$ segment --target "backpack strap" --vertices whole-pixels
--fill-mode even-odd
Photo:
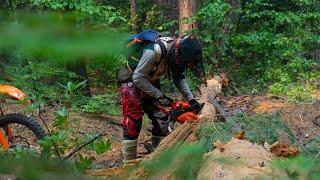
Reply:
[[[167,54],[167,50],[165,46],[162,41],[158,39],[156,42],[156,45],[157,43],[160,47],[161,51],[161,59],[164,59],[165,58]]]
[[[161,51],[161,55],[160,59],[157,63],[156,66],[156,70],[154,71],[150,74],[148,75],[152,75],[157,72],[161,63],[161,59],[162,61],[167,55],[167,51],[165,46],[162,41],[158,39],[159,40],[156,40],[155,44],[158,44],[160,47]]]
[[[178,51],[181,45],[182,38],[178,38],[175,43],[174,46],[174,59],[175,63],[180,64],[180,61]]]
[[[184,35],[186,36],[183,36],[177,39],[174,45],[174,57],[175,63],[180,64],[182,63],[180,58],[179,55],[179,48],[181,47],[181,43],[190,36]]]

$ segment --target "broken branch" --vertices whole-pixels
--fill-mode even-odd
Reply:
[[[100,137],[107,135],[107,133],[101,133],[97,135],[96,136],[89,140],[88,141],[77,148],[75,149],[65,157],[64,157],[62,161],[63,161],[71,157],[76,153],[86,146],[88,145]]]

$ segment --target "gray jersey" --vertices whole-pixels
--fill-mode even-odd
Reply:
[[[152,83],[160,79],[160,77],[167,74],[167,64],[166,59],[161,59],[161,53],[159,56],[159,52],[154,51],[147,48],[144,52],[142,57],[140,58],[139,63],[136,69],[134,70],[133,75],[133,81],[136,87],[151,96],[158,99],[159,97],[163,96],[163,92],[162,92],[157,88]],[[178,81],[175,81],[175,85],[187,100],[195,99],[194,98],[194,97],[190,90],[190,89],[186,80],[187,79],[182,79]]]

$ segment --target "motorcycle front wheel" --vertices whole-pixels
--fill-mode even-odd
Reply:
[[[39,152],[40,150],[40,145],[36,142],[39,140],[45,137],[46,135],[45,131],[44,130],[40,124],[34,119],[32,117],[28,117],[20,114],[7,114],[1,117],[0,118],[0,125],[2,133],[5,134],[6,138],[9,142],[10,148],[12,148],[20,146],[20,147],[32,149]]]

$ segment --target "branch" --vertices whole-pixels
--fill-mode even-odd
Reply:
[[[48,132],[49,136],[51,136],[51,133],[49,128],[48,127],[48,126],[45,121],[42,117],[41,114],[41,109],[39,104],[38,111],[39,111],[38,115],[41,120],[45,126]],[[52,140],[53,141],[54,149],[60,160],[61,160],[61,156],[58,150],[58,148],[55,142]]]
[[[62,161],[63,161],[71,157],[76,153],[86,146],[88,145],[100,137],[107,135],[107,133],[101,133],[97,135],[96,136],[89,140],[88,141],[77,148],[75,149],[65,157],[64,157]]]
[[[208,99],[210,103],[214,106],[221,116],[223,117],[225,121],[228,121],[229,117],[230,119],[230,114],[228,114],[218,102],[217,100],[210,95],[208,95]]]

